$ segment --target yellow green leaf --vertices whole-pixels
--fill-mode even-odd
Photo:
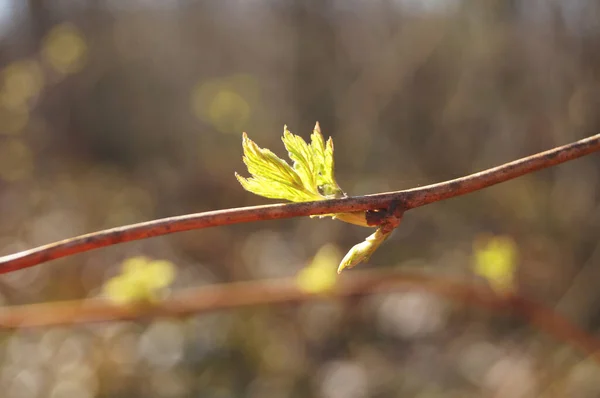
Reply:
[[[261,196],[274,199],[283,199],[295,202],[311,201],[323,199],[318,192],[305,184],[306,178],[301,176],[296,169],[291,166],[284,160],[280,158],[268,149],[260,147],[255,143],[244,132],[242,144],[244,153],[243,160],[247,167],[252,177],[248,178],[243,177],[236,173],[236,177],[245,190]]]
[[[265,148],[261,148],[244,133],[242,144],[244,153],[243,160],[247,167],[251,177],[245,178],[236,173],[236,177],[244,189],[263,197],[288,200],[294,202],[313,201],[346,196],[334,180],[333,143],[330,138],[325,146],[318,124],[317,124],[311,138],[311,144],[306,143],[303,138],[291,133],[285,125],[282,140],[290,158],[294,162],[292,166],[269,150]]]
[[[296,202],[301,202],[319,200],[312,194],[289,184],[283,183],[259,176],[250,178],[245,178],[235,173],[236,177],[244,189],[257,195],[273,199],[281,199]]]
[[[320,130],[319,122],[317,122],[311,136],[311,145],[316,162],[317,172],[317,183],[319,188],[326,196],[341,197],[345,196],[345,194],[337,184],[334,177],[333,139],[330,136],[325,146],[324,140]]]
[[[317,164],[312,147],[307,144],[302,137],[292,134],[285,125],[282,140],[288,153],[288,155],[293,162],[293,168],[301,179],[305,189],[317,195],[319,195],[317,184],[317,177],[319,165]]]

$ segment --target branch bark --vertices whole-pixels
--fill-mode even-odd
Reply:
[[[241,223],[316,215],[386,209],[393,203],[397,204],[401,211],[405,211],[439,201],[466,194],[530,173],[584,156],[600,150],[600,134],[566,145],[559,147],[473,174],[444,182],[408,190],[345,198],[311,202],[267,205],[229,209],[172,217],[105,230],[53,243],[10,255],[0,257],[0,274],[34,266],[52,260],[111,245],[190,230]]]

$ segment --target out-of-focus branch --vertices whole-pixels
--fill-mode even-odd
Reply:
[[[387,209],[392,203],[396,203],[399,210],[403,211],[472,192],[533,172],[590,154],[600,150],[600,133],[579,141],[543,152],[474,174],[440,183],[408,190],[312,202],[266,205],[213,211],[167,218],[105,230],[65,240],[6,256],[0,258],[0,273],[5,273],[37,265],[44,262],[111,245],[189,230],[241,223],[316,215]]]
[[[302,291],[293,278],[221,284],[206,286],[175,293],[153,306],[118,306],[99,298],[84,300],[3,307],[0,311],[0,328],[24,328],[95,322],[127,320],[148,317],[176,317],[250,306],[305,302],[313,300],[333,300],[345,297],[366,295],[396,291],[404,289],[422,290],[470,305],[476,305],[500,313],[505,312],[516,315],[557,339],[571,345],[600,362],[600,341],[551,309],[527,299],[514,295],[499,295],[485,285],[470,284],[432,275],[412,273],[356,271],[341,277],[335,289],[327,294],[317,295]]]

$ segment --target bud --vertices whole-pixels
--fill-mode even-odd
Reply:
[[[354,268],[353,267],[362,262],[367,261],[370,257],[377,249],[391,234],[392,230],[384,233],[381,227],[376,230],[376,232],[369,236],[362,242],[352,247],[350,250],[342,260],[337,271],[339,275],[344,269]]]

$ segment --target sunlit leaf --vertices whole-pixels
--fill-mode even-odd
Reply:
[[[345,195],[336,182],[334,176],[333,140],[330,136],[325,146],[324,141],[320,128],[319,123],[317,122],[311,136],[311,145],[316,163],[317,171],[317,183],[320,190],[327,196],[341,197]]]
[[[236,173],[236,177],[245,190],[261,196],[274,199],[283,199],[295,202],[311,201],[323,199],[317,192],[304,185],[304,181],[297,171],[284,160],[280,158],[267,148],[261,148],[255,143],[244,133],[242,142],[244,153],[243,160],[252,176],[251,178],[245,178]]]
[[[333,144],[330,138],[326,146],[323,142],[323,138],[317,125],[311,137],[311,144],[306,143],[303,138],[292,133],[285,127],[282,139],[289,156],[293,162],[292,166],[268,149],[261,148],[244,133],[242,144],[244,152],[243,160],[247,167],[251,177],[247,178],[241,176],[236,173],[236,177],[244,189],[261,196],[274,199],[282,199],[294,202],[314,201],[345,196],[335,181],[333,167]]]
[[[320,165],[316,164],[316,158],[312,149],[301,137],[293,134],[286,127],[285,125],[282,140],[288,152],[288,155],[293,162],[293,167],[295,171],[300,178],[305,189],[316,195],[320,196],[317,185],[318,169]]]

